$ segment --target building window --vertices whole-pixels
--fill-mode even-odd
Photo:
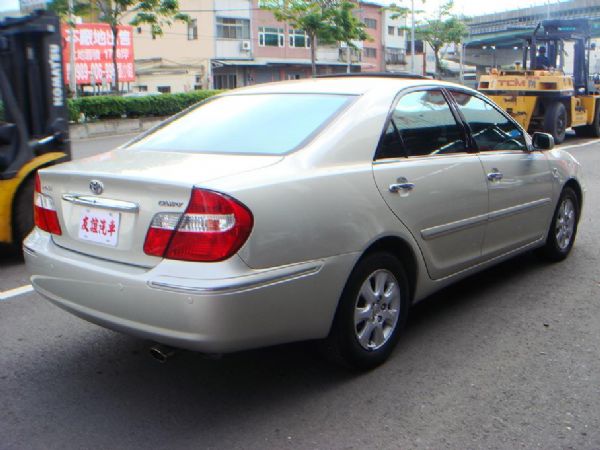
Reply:
[[[157,86],[157,88],[158,92],[163,93],[170,93],[171,91],[171,86]]]
[[[392,37],[395,33],[395,27],[391,26],[388,26],[388,35],[392,35]]]
[[[146,85],[139,85],[137,86],[138,92],[147,92],[148,90],[148,86]]]
[[[250,31],[249,33],[250,25],[250,21],[247,19],[240,19],[217,17],[217,38],[234,39],[249,39]]]
[[[405,64],[405,54],[403,50],[398,48],[387,48],[386,51],[386,55],[385,59],[387,64]]]
[[[289,43],[290,47],[310,48],[310,39],[304,31],[298,30],[290,30],[289,35]]]
[[[197,19],[193,19],[188,23],[187,28],[187,36],[188,40],[197,40],[198,38],[198,30]]]
[[[259,27],[259,46],[263,47],[265,46],[284,47],[284,39],[283,28],[265,27]]]
[[[364,21],[366,28],[372,29],[376,29],[377,27],[377,20],[375,19],[369,18],[365,18]]]
[[[364,54],[365,57],[370,58],[376,58],[377,56],[377,50],[374,48],[365,47],[363,50]]]
[[[362,53],[360,49],[355,48],[351,48],[350,51],[350,58],[351,62],[358,62],[362,61]],[[348,56],[348,49],[346,48],[340,48],[339,50],[338,57],[339,61],[346,62],[347,64]]]
[[[397,30],[398,36],[403,36],[404,29],[400,27],[398,27],[398,32]]]
[[[220,75],[214,75],[214,89],[233,89],[237,87],[237,74],[224,74]]]

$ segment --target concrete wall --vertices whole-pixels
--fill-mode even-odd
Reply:
[[[180,73],[170,72],[166,72],[151,74],[138,75],[136,83],[132,84],[132,91],[136,92],[140,91],[140,86],[147,86],[147,92],[159,92],[158,88],[161,86],[169,86],[171,89],[171,93],[187,92],[195,89],[195,85],[199,85],[203,88],[207,88],[204,78],[204,71],[188,70],[184,70]],[[197,81],[197,77],[200,77],[200,82]]]
[[[192,40],[187,40],[187,24],[178,22],[173,23],[171,27],[165,27],[163,36],[152,39],[149,26],[145,25],[140,27],[141,33],[134,29],[134,54],[136,60],[160,57],[186,64],[197,64],[206,59],[214,57],[214,46],[215,30],[213,14],[205,12],[194,12],[190,10],[212,10],[214,1],[208,0],[179,0],[181,11],[188,10],[187,14],[198,22],[198,39]],[[131,17],[125,17],[124,22],[128,21]]]
[[[303,59],[310,60],[310,49],[306,48],[300,48],[290,47],[289,42],[289,31],[293,28],[286,24],[277,21],[271,12],[259,9],[259,0],[253,0],[252,23],[252,37],[253,53],[256,59]],[[271,27],[283,29],[284,37],[283,47],[277,47],[267,46],[261,47],[259,44],[259,27]]]
[[[217,37],[217,27],[216,23],[218,18],[225,18],[242,19],[250,21],[248,38],[235,39],[231,38],[215,38],[215,57],[226,59],[250,59],[252,56],[252,50],[254,47],[253,37],[256,33],[253,29],[251,9],[253,6],[253,0],[214,0],[215,17],[214,34]],[[242,45],[243,41],[248,41],[250,44],[250,49],[244,49]]]

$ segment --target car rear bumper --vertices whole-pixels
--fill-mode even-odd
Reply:
[[[164,260],[155,267],[150,269],[97,259],[62,248],[53,243],[49,234],[36,230],[24,242],[24,253],[32,284],[36,291],[56,305],[82,318],[105,327],[177,347],[211,353],[223,353],[295,341],[322,338],[328,334],[342,289],[358,255],[350,254],[265,270],[251,270],[237,257],[218,263],[192,263]],[[194,279],[188,276],[193,265]]]

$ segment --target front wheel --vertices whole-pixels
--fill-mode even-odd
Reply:
[[[562,192],[547,236],[546,244],[539,250],[539,254],[545,258],[551,261],[557,262],[565,259],[571,250],[575,240],[579,216],[579,202],[576,194],[573,189],[569,187],[565,187]]]
[[[375,253],[362,258],[352,272],[342,294],[330,334],[323,344],[327,354],[339,362],[354,369],[367,370],[382,364],[390,355],[397,342],[401,330],[405,324],[410,306],[407,280],[402,265],[395,257],[387,253]]]
[[[565,140],[567,124],[568,120],[566,108],[561,102],[556,102],[548,105],[544,117],[544,131],[552,135],[556,144],[560,144]]]

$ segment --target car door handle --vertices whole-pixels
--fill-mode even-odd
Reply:
[[[493,181],[499,181],[503,178],[503,174],[496,169],[492,169],[492,172],[488,173],[487,176],[488,180]]]
[[[411,183],[408,182],[406,178],[402,177],[397,179],[397,183],[389,185],[389,191],[392,193],[396,193],[400,191],[411,191],[415,188],[415,184]]]

